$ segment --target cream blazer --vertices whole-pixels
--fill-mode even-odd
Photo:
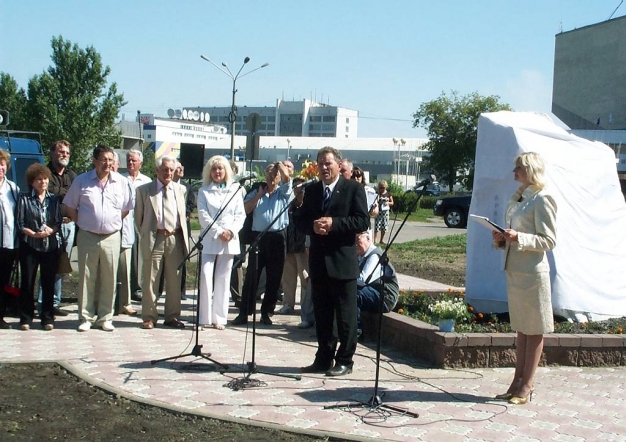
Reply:
[[[243,189],[236,183],[232,183],[221,189],[216,183],[211,183],[199,189],[197,204],[199,221],[203,232],[210,224],[213,224],[202,240],[203,254],[219,254],[236,255],[240,253],[239,232],[242,228],[246,217],[243,200]],[[233,238],[227,242],[222,241],[218,236],[227,229],[234,233]],[[222,208],[224,209],[216,220],[217,215]]]
[[[158,225],[158,208],[159,202],[157,194],[157,179],[150,183],[139,186],[136,190],[136,194],[134,215],[136,231],[140,234],[139,249],[144,259],[149,259],[154,247],[156,240]],[[172,182],[176,200],[177,211],[184,241],[183,244],[183,254],[186,256],[189,250],[189,233],[187,229],[186,214],[186,197],[187,191],[186,187],[178,183]]]
[[[545,252],[553,249],[556,244],[556,213],[557,207],[554,198],[545,191],[535,186],[531,185],[522,192],[518,189],[510,200],[505,216],[506,225],[518,232],[518,242],[505,245],[505,259],[504,264],[505,270],[520,273],[532,273],[549,272],[549,265]]]

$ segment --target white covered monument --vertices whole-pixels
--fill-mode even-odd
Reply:
[[[548,116],[543,114],[502,111],[482,114],[479,119],[474,184],[470,213],[487,217],[504,227],[504,214],[510,197],[519,185],[513,178],[514,158],[521,153],[531,151],[541,153],[546,163],[547,187],[557,201],[557,247],[548,255],[551,266],[552,300],[555,313],[580,320],[626,316],[626,204],[620,189],[613,150],[602,143],[589,141],[570,134],[555,124]],[[476,309],[486,312],[507,312],[506,284],[503,266],[503,252],[492,248],[491,232],[481,224],[468,220],[466,298]]]

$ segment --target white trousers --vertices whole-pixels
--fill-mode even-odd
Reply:
[[[226,325],[229,306],[230,288],[230,281],[234,255],[225,255],[203,254],[202,255],[200,291],[199,294],[199,324],[208,325],[216,324],[221,325]]]

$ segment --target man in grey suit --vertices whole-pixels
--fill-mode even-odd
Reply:
[[[140,234],[140,242],[139,249],[144,261],[142,282],[143,293],[142,300],[142,310],[143,328],[152,329],[157,321],[156,296],[161,274],[165,273],[165,285],[166,297],[164,326],[183,329],[186,325],[178,319],[181,312],[181,282],[182,272],[178,269],[189,249],[186,215],[186,187],[172,181],[177,161],[174,157],[163,155],[156,160],[156,169],[157,179],[151,183],[145,184],[137,188],[134,216],[136,229]]]

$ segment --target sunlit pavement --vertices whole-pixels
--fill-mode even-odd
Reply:
[[[273,315],[273,326],[258,325],[254,352],[257,374],[246,371],[252,359],[252,325],[199,331],[198,342],[214,361],[229,366],[229,371],[221,374],[218,366],[210,361],[192,356],[154,364],[150,361],[192,352],[196,335],[191,329],[177,330],[158,326],[152,330],[142,330],[140,317],[115,316],[113,333],[96,329],[83,333],[77,333],[78,319],[75,306],[73,313],[56,321],[54,331],[44,332],[36,322],[30,331],[18,331],[16,318],[8,318],[14,329],[0,331],[0,362],[60,361],[75,374],[106,389],[136,400],[195,414],[258,424],[275,424],[288,431],[324,432],[352,439],[454,441],[549,441],[626,440],[626,419],[622,416],[626,401],[626,369],[616,368],[540,367],[536,379],[536,392],[530,404],[518,407],[492,398],[505,391],[512,376],[512,369],[441,370],[424,367],[409,355],[382,348],[379,382],[376,391],[382,403],[420,415],[415,417],[392,410],[368,406],[324,408],[354,402],[370,402],[375,391],[376,350],[372,344],[358,345],[353,374],[337,378],[328,378],[322,374],[304,375],[298,380],[273,374],[301,375],[298,368],[313,363],[316,346],[314,329],[298,329],[299,316]],[[441,285],[403,276],[400,283],[403,288],[439,290]],[[183,319],[191,324],[195,295],[183,303]],[[237,309],[231,308],[230,319],[234,318]]]

